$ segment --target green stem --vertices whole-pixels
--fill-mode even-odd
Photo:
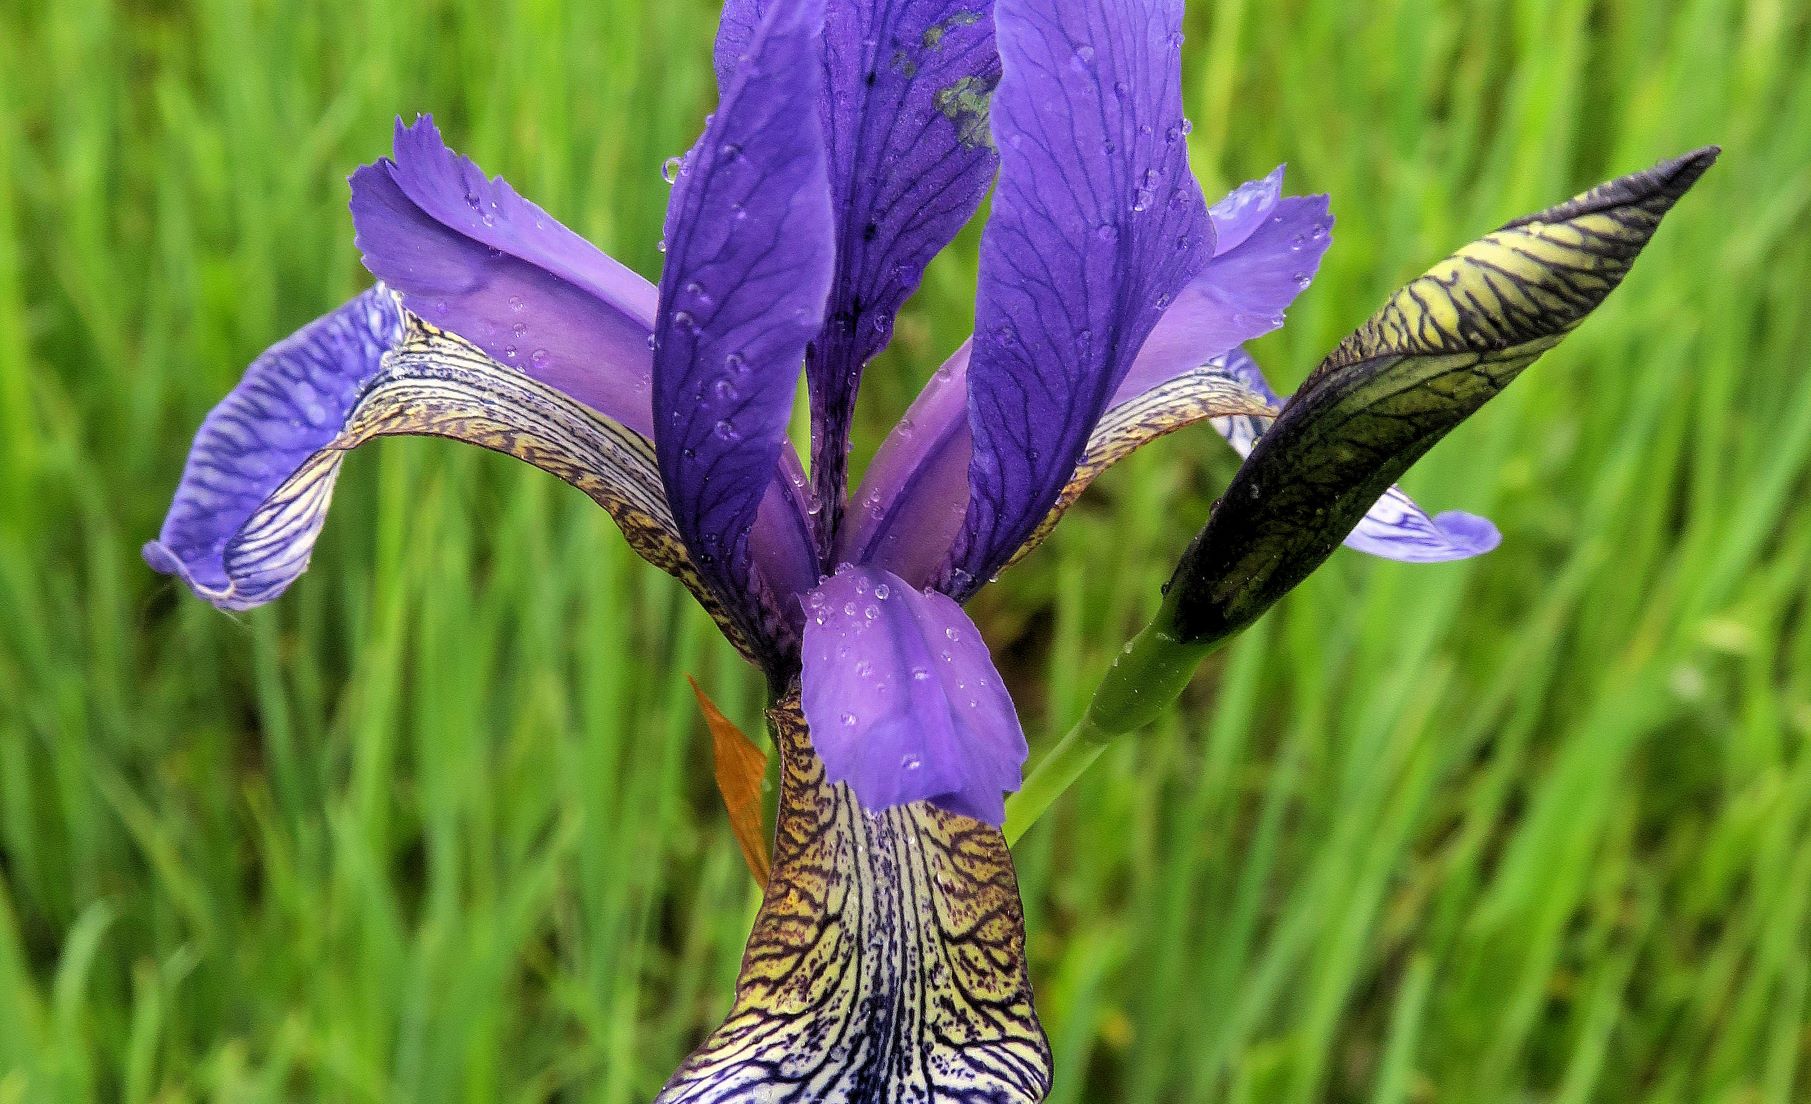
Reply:
[[[1124,647],[1102,679],[1083,717],[1029,772],[1020,791],[1007,800],[1005,834],[1009,843],[1015,842],[1098,758],[1115,738],[1145,726],[1175,702],[1204,657],[1225,639],[1185,643],[1161,627],[1170,621],[1162,614]]]

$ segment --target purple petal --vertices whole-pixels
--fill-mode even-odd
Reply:
[[[1114,397],[1113,405],[1129,400],[1282,325],[1285,309],[1311,283],[1331,239],[1332,216],[1326,195],[1277,199],[1272,188],[1281,184],[1281,168],[1264,180],[1245,184],[1210,210],[1216,230],[1217,254],[1180,293],[1154,329]],[[1228,239],[1217,237],[1222,227],[1227,227]]]
[[[1474,557],[1495,549],[1501,542],[1501,533],[1490,520],[1456,510],[1431,517],[1398,487],[1391,486],[1344,541],[1346,546],[1372,555],[1408,563],[1437,563]],[[1253,358],[1240,348],[1215,361],[1226,373],[1264,395],[1274,406],[1282,404]],[[1240,418],[1212,418],[1214,426],[1242,457],[1248,456],[1258,437],[1267,429],[1270,419]]]
[[[421,317],[478,345],[495,360],[521,369],[646,437],[653,437],[650,389],[652,354],[648,346],[658,296],[655,287],[446,146],[430,118],[408,125],[397,122],[394,155],[352,174],[352,213],[367,267],[403,295],[406,306]],[[789,445],[780,456],[781,471],[758,516],[751,539],[752,555],[773,591],[783,596],[813,586],[817,576],[810,535],[783,479],[802,470]]]
[[[1267,177],[1244,184],[1208,210],[1216,230],[1216,255],[1179,294],[1144,343],[1108,408],[1127,402],[1275,327],[1283,310],[1302,288],[1293,277],[1299,269],[1312,275],[1330,240],[1326,197],[1279,197],[1284,172],[1280,167]],[[918,584],[929,581],[956,535],[967,499],[966,469],[972,448],[965,407],[969,349],[966,343],[929,382],[897,429],[883,441],[854,500],[857,508],[839,546],[840,559],[881,564]],[[1288,272],[1289,281],[1261,280],[1247,289],[1238,283],[1266,270]],[[1295,250],[1297,236],[1307,238],[1304,248]],[[1250,305],[1274,291],[1282,295]]]
[[[275,599],[303,572],[325,515],[324,500],[332,491],[331,475],[298,492],[297,507],[267,518],[255,533],[245,532],[248,523],[304,461],[338,435],[370,380],[378,373],[382,356],[401,336],[401,321],[393,297],[380,287],[361,295],[259,355],[238,385],[205,418],[195,438],[181,481],[157,541],[146,544],[142,554],[153,569],[182,578],[198,595],[224,610],[246,610]]]
[[[991,108],[1003,167],[981,248],[974,351],[969,381],[969,420],[974,440],[967,517],[947,574],[950,592],[965,596],[1005,561],[1042,519],[1071,473],[1091,430],[1166,306],[1212,255],[1213,231],[1200,190],[1188,170],[1180,92],[1181,0],[999,0],[996,22],[1004,73]]]
[[[942,808],[997,825],[1004,821],[1004,794],[1017,790],[1028,749],[1013,706],[978,630],[950,597],[918,590],[886,571],[845,567],[807,596],[803,659],[803,703],[813,742],[831,780],[849,783],[864,806],[875,812],[913,801],[930,799]]]
[[[657,458],[677,525],[699,571],[726,606],[747,621],[752,634],[759,619],[749,568],[749,537],[761,500],[773,486],[805,346],[820,326],[833,263],[829,191],[815,86],[799,76],[819,71],[823,0],[807,0],[768,11],[717,110],[674,185],[666,223],[667,259],[662,279],[653,376]]]
[[[397,121],[394,156],[361,168],[351,176],[353,222],[367,268],[401,295],[411,312],[472,342],[500,363],[516,366],[641,434],[652,435],[649,389],[651,358],[647,345],[656,303],[656,288],[521,197],[500,178],[488,178],[477,165],[447,149],[431,119],[422,116],[413,126]]]
[[[837,556],[838,562],[873,563],[894,572],[915,586],[929,586],[945,563],[967,513],[972,440],[967,415],[967,383],[972,343],[966,341],[935,374],[876,453],[854,498],[850,523],[842,531]]]
[[[889,343],[897,311],[921,280],[925,267],[974,214],[993,176],[997,162],[987,124],[987,104],[999,74],[990,0],[858,0],[831,6],[827,16],[824,108],[833,200],[837,219],[837,265],[824,327],[806,355],[813,416],[813,471],[826,535],[840,527],[850,423],[862,368]]]

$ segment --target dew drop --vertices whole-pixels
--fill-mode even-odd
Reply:
[[[713,385],[713,393],[718,400],[727,402],[735,400],[739,395],[733,382],[726,378],[721,378]]]
[[[857,724],[857,719],[856,715],[850,712],[845,712],[841,714],[841,722],[844,727],[853,727]]]
[[[663,163],[661,169],[661,175],[664,182],[670,185],[675,183],[683,169],[684,163],[684,157],[675,155],[666,159]]]
[[[506,359],[512,361],[516,360],[518,356],[518,351],[516,346],[512,345],[507,345],[504,349],[504,354]]]
[[[512,311],[519,313],[525,311],[525,304],[521,296],[510,296],[508,303]]]
[[[900,765],[903,770],[910,771],[915,771],[920,769],[922,765],[920,757],[914,754],[908,753],[901,756]]]
[[[517,322],[512,327],[511,331],[514,336],[521,339],[527,335],[528,329],[525,323]]]
[[[714,427],[714,433],[720,439],[726,441],[740,440],[740,434],[732,422],[728,420],[719,420]]]
[[[875,586],[874,591],[874,597],[878,600],[886,600],[890,595],[890,589],[888,585],[884,583],[880,583]]]
[[[544,348],[537,348],[531,353],[530,360],[531,364],[539,369],[543,369],[547,367],[551,358],[549,352]]]
[[[946,628],[944,634],[950,641],[954,642],[960,640],[960,634],[956,627],[951,626]],[[948,653],[945,653],[947,658]]]

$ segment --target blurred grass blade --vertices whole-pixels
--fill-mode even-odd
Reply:
[[[731,828],[747,865],[756,882],[764,889],[771,873],[767,833],[764,828],[762,793],[767,764],[766,757],[738,727],[722,713],[692,677],[687,677],[712,736],[714,776],[728,814]]]
[[[1326,560],[1382,493],[1434,444],[1498,393],[1593,311],[1622,280],[1671,207],[1714,162],[1719,150],[1709,147],[1605,184],[1567,202],[1513,222],[1465,247],[1395,293],[1378,313],[1340,344],[1302,385],[1255,447],[1185,554],[1168,588],[1162,623],[1180,642],[1198,644],[1221,640],[1244,628]]]

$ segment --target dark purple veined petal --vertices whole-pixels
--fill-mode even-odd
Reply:
[[[825,543],[841,525],[850,424],[862,369],[890,341],[896,312],[921,281],[925,267],[973,215],[993,177],[997,161],[988,127],[988,101],[999,75],[990,0],[859,0],[830,6],[826,21],[826,137],[837,226],[837,266],[823,329],[808,351],[806,365],[813,411],[813,470]]]
[[[1457,510],[1430,516],[1398,487],[1391,486],[1344,541],[1346,546],[1375,556],[1410,563],[1436,563],[1471,558],[1494,550],[1501,542],[1501,533],[1489,519]],[[1241,347],[1209,363],[1262,396],[1275,408],[1283,405],[1252,357]],[[1215,427],[1243,458],[1274,418],[1242,416],[1212,419]]]
[[[1126,403],[1280,325],[1283,311],[1303,288],[1300,276],[1312,277],[1330,240],[1330,218],[1324,196],[1281,198],[1282,168],[1264,178],[1246,183],[1214,205],[1208,212],[1216,229],[1215,255],[1179,293],[1144,343],[1108,408]],[[914,582],[926,583],[937,569],[959,529],[967,500],[967,468],[973,445],[967,422],[966,394],[970,347],[966,344],[939,370],[877,453],[853,501],[853,512],[839,549],[840,559],[881,564]]]
[[[1004,818],[1004,794],[1017,790],[1028,748],[1011,701],[978,630],[953,600],[939,593],[919,591],[889,572],[845,566],[806,597],[803,657],[803,705],[816,749],[832,782],[847,782],[865,807],[874,812],[919,800],[998,826]]]
[[[1189,172],[1180,97],[1181,0],[999,0],[995,25],[1004,72],[991,106],[1002,171],[982,243],[968,403],[973,445],[967,515],[942,585],[963,598],[989,577],[1038,525],[1072,472],[1087,438],[1164,309],[1213,254],[1213,230],[1198,186]]]
[[[351,205],[357,242],[369,270],[401,295],[408,309],[434,325],[461,335],[502,364],[519,367],[645,436],[652,433],[649,341],[656,303],[655,287],[526,200],[500,178],[488,178],[477,165],[447,148],[429,117],[408,125],[397,122],[393,157],[360,168],[351,176]]]
[[[266,532],[245,533],[246,526],[305,460],[334,440],[380,366],[381,358],[400,338],[403,324],[393,296],[375,287],[271,347],[254,361],[239,384],[207,415],[196,435],[180,484],[157,540],[146,544],[143,556],[155,570],[180,577],[199,596],[225,610],[246,610],[273,600],[305,570],[333,485],[330,477],[306,489],[287,516],[272,518]]]
[[[750,569],[750,537],[760,503],[773,486],[805,346],[820,326],[833,263],[832,220],[816,86],[799,75],[819,71],[823,0],[806,0],[767,11],[703,136],[682,167],[671,196],[666,223],[667,260],[662,279],[653,374],[656,450],[669,501],[694,563],[725,606],[737,611],[751,635],[761,635],[759,601]]]

